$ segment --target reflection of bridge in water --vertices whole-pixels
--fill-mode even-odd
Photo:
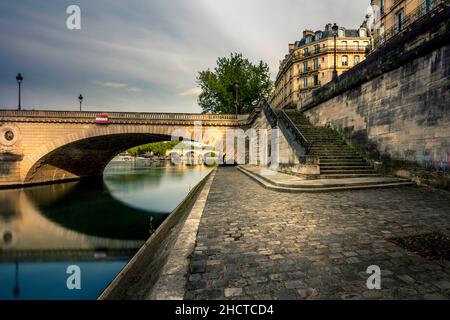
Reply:
[[[115,199],[107,192],[98,192],[99,188],[108,191],[102,180],[95,179],[91,180],[31,188],[32,189],[5,190],[0,193],[0,261],[27,261],[86,260],[116,258],[121,257],[128,258],[132,256],[150,234],[153,223],[156,227],[165,218],[165,214],[154,214],[130,207]],[[89,197],[96,198],[91,207],[82,209],[83,203],[81,199],[89,201]]]

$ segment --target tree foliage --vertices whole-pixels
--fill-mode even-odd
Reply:
[[[210,69],[200,72],[197,81],[202,91],[198,99],[199,104],[205,113],[233,114],[236,113],[236,83],[237,87],[238,114],[242,114],[251,112],[255,105],[263,98],[267,97],[272,87],[268,65],[262,61],[257,64],[253,64],[248,59],[243,58],[242,54],[232,53],[229,58],[223,57],[218,59],[216,68],[212,72]]]
[[[172,149],[180,143],[177,141],[166,141],[162,142],[159,142],[151,143],[131,148],[127,152],[134,156],[141,155],[152,152],[154,155],[161,156],[165,156],[166,150],[170,150]]]

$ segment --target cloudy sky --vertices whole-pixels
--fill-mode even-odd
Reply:
[[[15,108],[17,104],[17,85],[15,81],[16,73],[21,72],[24,78],[22,96],[23,106],[28,109],[53,109],[76,110],[78,106],[77,96],[81,93],[85,96],[84,109],[90,110],[132,111],[143,112],[198,112],[196,78],[198,71],[213,67],[218,56],[227,56],[231,52],[240,52],[253,61],[263,60],[269,64],[273,78],[277,71],[279,61],[287,51],[288,43],[300,39],[303,28],[322,29],[327,22],[334,22],[349,28],[357,28],[364,19],[369,0],[132,0],[86,0],[82,1],[50,0],[1,0],[0,5],[0,108]],[[74,4],[81,8],[81,30],[68,30],[66,26],[67,15],[66,8]]]

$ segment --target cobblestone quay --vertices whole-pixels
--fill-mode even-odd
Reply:
[[[429,260],[386,240],[394,237],[400,237],[433,232],[439,232],[448,235],[450,231],[450,193],[427,188],[409,187],[310,194],[281,193],[265,189],[235,168],[224,167],[217,170],[199,227],[196,246],[190,262],[190,273],[184,299],[416,299],[450,299],[450,262],[446,260]],[[368,290],[366,283],[370,275],[365,272],[370,265],[378,265],[381,269],[381,290]]]

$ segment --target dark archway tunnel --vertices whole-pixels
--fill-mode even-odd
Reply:
[[[28,172],[26,176],[25,182],[30,183],[53,182],[102,175],[105,168],[110,161],[118,154],[130,148],[148,143],[172,140],[170,136],[164,135],[140,133],[124,133],[92,137],[72,142],[62,146],[52,151],[37,161]]]

